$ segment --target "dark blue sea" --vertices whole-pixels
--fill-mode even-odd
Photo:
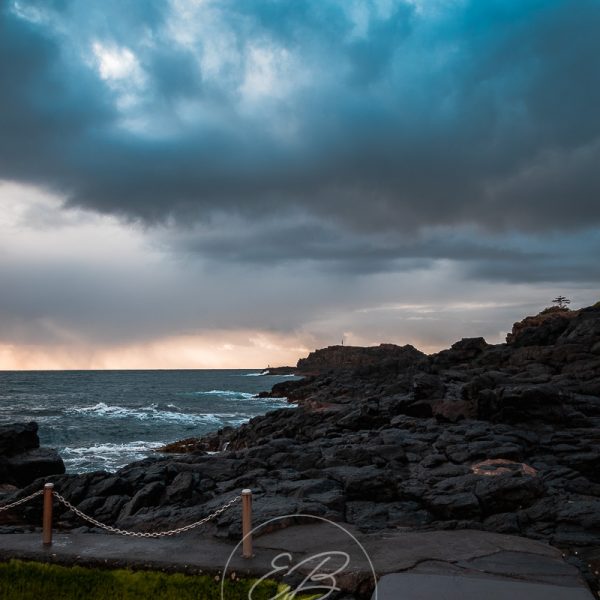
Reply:
[[[74,473],[101,469],[113,471],[130,462],[146,457],[163,444],[188,437],[199,436],[227,425],[236,426],[276,408],[294,408],[284,399],[262,399],[254,397],[258,392],[270,390],[272,385],[290,377],[262,375],[255,370],[149,370],[140,371],[0,371],[0,423],[35,421],[39,424],[39,436],[42,445],[56,448],[64,459],[68,472]]]

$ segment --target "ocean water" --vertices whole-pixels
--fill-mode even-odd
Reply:
[[[286,380],[290,376],[265,376],[254,370],[151,370],[142,371],[0,371],[0,423],[35,421],[39,424],[39,436],[42,445],[56,448],[65,462],[67,471],[73,473],[97,470],[113,471],[131,462],[151,455],[156,447],[181,439],[202,435],[228,425],[237,426],[256,416],[278,408],[294,408],[284,399],[261,399],[255,397],[258,392],[270,390],[275,383]]]

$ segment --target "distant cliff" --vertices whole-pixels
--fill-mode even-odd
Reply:
[[[367,347],[341,346],[342,345],[331,346],[311,352],[308,357],[299,360],[297,364],[297,373],[305,375],[315,375],[325,373],[331,370],[350,369],[379,365],[384,361],[414,361],[426,356],[411,345],[399,346],[392,344],[380,344],[379,346]]]

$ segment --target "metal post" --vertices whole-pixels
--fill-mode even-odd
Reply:
[[[54,486],[53,483],[46,483],[44,487],[43,502],[43,545],[48,546],[52,545],[52,523],[53,501],[53,490]]]
[[[242,556],[245,558],[252,558],[253,554],[252,541],[252,491],[249,489],[244,489],[241,494],[242,496],[242,522],[243,544],[243,549]]]

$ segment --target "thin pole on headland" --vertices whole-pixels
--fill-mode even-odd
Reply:
[[[252,491],[249,489],[244,489],[241,494],[242,498],[242,519],[243,549],[242,556],[245,558],[250,558],[253,556],[252,539]]]
[[[47,483],[44,485],[43,504],[43,545],[48,546],[52,545],[52,524],[53,502],[53,493],[54,483]]]

